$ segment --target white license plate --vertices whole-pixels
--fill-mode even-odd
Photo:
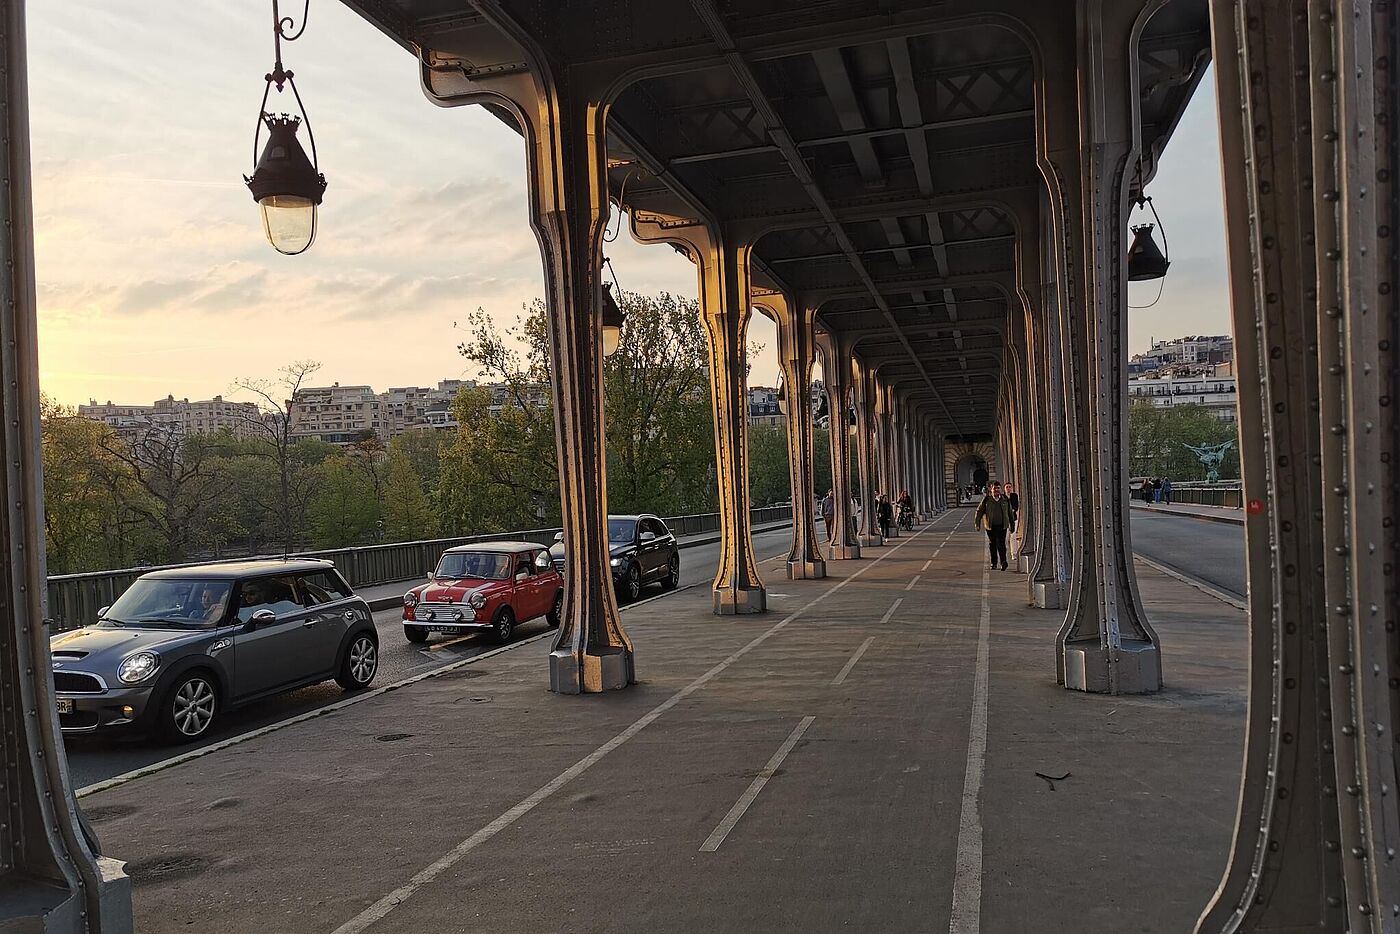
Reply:
[[[433,627],[429,627],[429,632],[436,633],[453,634],[465,631],[464,627],[456,626],[437,626]]]
[[[70,714],[74,712],[74,702],[72,699],[60,698],[57,701],[57,712],[60,714]]]

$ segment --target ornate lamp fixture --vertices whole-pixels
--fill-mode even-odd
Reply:
[[[327,181],[318,169],[316,147],[308,116],[295,84],[293,73],[284,69],[281,57],[281,42],[299,39],[305,28],[310,2],[306,0],[300,27],[292,32],[295,22],[292,17],[281,17],[277,0],[273,0],[275,60],[273,71],[265,76],[265,87],[254,140],[255,167],[252,176],[244,176],[244,180],[261,209],[264,231],[270,243],[281,253],[294,256],[309,248],[316,236],[318,209]],[[292,90],[300,116],[283,113],[277,115],[267,112],[268,98],[274,83],[280,95],[287,85]],[[297,130],[305,121],[312,150],[309,159],[297,138]],[[258,156],[258,141],[265,126],[269,138]]]
[[[610,356],[619,348],[621,332],[625,319],[625,314],[611,293],[612,283],[604,282],[602,296],[602,328],[603,352],[605,356]]]
[[[1151,198],[1143,195],[1142,166],[1139,160],[1136,180],[1138,196],[1134,199],[1138,210],[1145,206],[1151,209],[1154,222],[1130,227],[1134,239],[1127,256],[1127,280],[1132,281],[1142,281],[1163,279],[1170,264],[1167,256],[1157,246],[1152,235],[1155,227],[1160,228],[1161,222]],[[1164,227],[1162,231],[1164,249],[1167,243]]]

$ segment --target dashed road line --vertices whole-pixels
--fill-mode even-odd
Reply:
[[[874,641],[874,636],[870,636],[864,640],[831,683],[833,686],[843,684],[852,669]]]
[[[921,575],[915,575],[913,579],[904,588],[906,592],[912,590],[921,578]]]
[[[886,624],[902,603],[904,598],[901,597],[896,599],[879,621],[879,624]]]
[[[815,716],[807,716],[794,729],[728,813],[700,847],[701,852],[716,852],[735,825],[747,810],[790,752],[815,720]]]

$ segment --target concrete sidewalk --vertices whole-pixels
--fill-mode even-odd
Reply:
[[[355,592],[368,602],[372,610],[377,611],[401,606],[405,590],[422,582],[420,577],[403,581],[357,588]],[[720,540],[719,532],[711,532],[677,538],[678,547],[683,550],[716,543]],[[751,533],[755,535],[792,526],[791,520],[784,522],[771,523],[755,527]]]
[[[833,562],[827,581],[770,581],[770,612],[762,617],[714,618],[706,588],[694,587],[628,613],[641,683],[624,693],[564,698],[547,692],[542,640],[84,799],[107,853],[130,861],[140,931],[263,932],[890,932],[947,930],[953,910],[982,931],[1189,931],[1224,865],[1234,813],[1243,733],[1246,632],[1242,613],[1140,565],[1142,591],[1163,642],[1168,688],[1151,698],[1074,695],[1054,685],[1053,639],[1061,614],[1028,608],[1024,576],[983,569],[983,540],[966,509],[855,562]]]
[[[1245,524],[1244,510],[1237,508],[1206,506],[1191,504],[1168,504],[1156,503],[1148,504],[1132,500],[1131,508],[1139,510],[1180,516],[1237,525]]]

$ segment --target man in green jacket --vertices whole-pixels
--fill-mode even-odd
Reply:
[[[1014,520],[1014,513],[1009,500],[1003,496],[1000,483],[992,482],[976,510],[975,525],[986,530],[988,537],[991,569],[1007,569],[1007,532]]]

